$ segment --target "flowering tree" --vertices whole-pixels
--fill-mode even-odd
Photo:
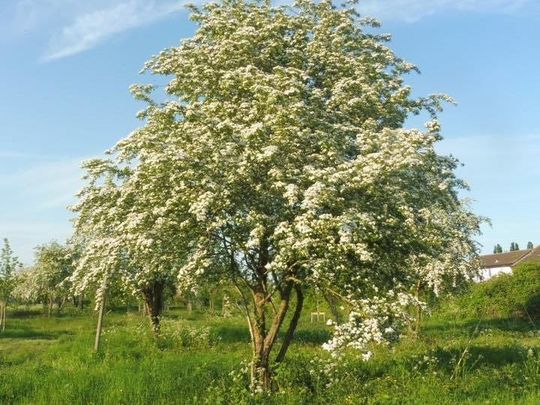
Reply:
[[[416,281],[413,292],[416,299],[416,312],[414,330],[417,336],[419,333],[423,310],[425,306],[423,300],[427,297],[438,297],[442,294],[455,291],[473,281],[479,274],[480,265],[477,254],[477,244],[468,236],[478,233],[480,223],[485,220],[474,215],[467,210],[467,203],[463,201],[461,209],[446,213],[438,212],[436,208],[432,210],[430,224],[438,224],[435,228],[440,235],[433,235],[445,246],[445,251],[437,255],[430,255],[429,252],[411,256],[409,265],[416,274]]]
[[[0,253],[0,331],[5,330],[6,320],[6,306],[11,297],[16,284],[16,271],[21,268],[21,264],[11,248],[8,239],[4,239],[3,247]]]
[[[91,287],[97,290],[97,305],[103,300],[106,290],[112,287],[125,293],[144,297],[152,327],[155,333],[159,332],[160,318],[164,305],[164,294],[167,288],[175,288],[177,270],[182,256],[182,244],[185,240],[179,227],[180,211],[170,197],[175,191],[169,187],[168,176],[170,171],[168,165],[164,166],[149,153],[152,147],[144,154],[137,155],[138,162],[135,168],[125,163],[134,156],[130,148],[121,144],[110,152],[119,152],[117,162],[110,159],[95,159],[84,163],[88,182],[79,195],[79,203],[72,209],[77,213],[75,243],[79,247],[80,255],[76,270],[71,278],[76,292],[80,294]],[[155,138],[155,148],[160,149],[159,138]],[[148,126],[153,127],[150,120]]]
[[[32,269],[26,277],[28,290],[26,292],[29,298],[34,297],[43,299],[48,305],[48,315],[50,316],[55,302],[59,310],[70,296],[70,292],[69,277],[73,274],[74,268],[74,264],[73,249],[69,246],[62,245],[56,242],[53,242],[36,247],[35,263]]]
[[[454,258],[462,262],[476,254],[471,238],[478,229],[478,222],[457,197],[463,185],[454,175],[456,160],[436,154],[435,145],[442,137],[435,117],[445,96],[414,99],[402,76],[416,68],[395,56],[385,44],[387,37],[370,33],[376,22],[358,17],[353,6],[334,7],[330,1],[298,0],[293,7],[271,7],[269,3],[228,0],[192,9],[192,19],[200,25],[195,35],[177,47],[163,51],[145,65],[148,72],[173,78],[165,89],[168,99],[160,104],[152,100],[152,85],[133,86],[134,95],[149,105],[140,115],[148,123],[115,146],[110,160],[93,162],[89,167],[94,173],[92,184],[83,192],[78,227],[87,235],[97,236],[88,257],[97,260],[93,272],[102,274],[106,266],[139,271],[143,276],[169,271],[177,273],[180,287],[188,290],[217,279],[234,285],[242,301],[252,340],[252,387],[264,390],[271,388],[272,362],[284,360],[302,311],[304,290],[312,286],[346,300],[350,309],[349,320],[337,327],[335,336],[325,347],[334,352],[344,348],[357,348],[368,358],[367,345],[372,342],[383,343],[398,336],[400,322],[406,322],[407,307],[418,302],[412,292],[420,279],[431,289],[439,273],[424,265],[420,271],[414,263],[441,262],[458,240],[464,241]],[[403,128],[407,116],[426,111],[433,117],[424,131]],[[463,214],[471,220],[465,225],[450,219]],[[281,329],[286,329],[278,350],[274,350]],[[470,270],[462,265],[454,271],[465,274]]]
[[[47,304],[47,299],[40,284],[38,282],[38,277],[36,277],[36,271],[34,267],[24,267],[17,274],[15,284],[12,295],[17,302],[27,304],[40,303]]]

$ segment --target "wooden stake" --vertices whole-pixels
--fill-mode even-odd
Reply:
[[[4,308],[4,303],[2,302],[0,302],[0,331],[4,331],[5,329],[5,325],[4,327],[5,322],[4,317],[5,317]]]
[[[105,277],[103,281],[102,289],[102,293],[100,305],[98,315],[98,319],[96,333],[94,351],[97,352],[99,351],[100,341],[102,331],[104,311],[105,307],[106,294],[107,284],[107,278]]]

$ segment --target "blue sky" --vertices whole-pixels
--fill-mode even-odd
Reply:
[[[79,165],[81,160],[100,154],[139,125],[134,115],[142,106],[131,99],[128,89],[130,84],[145,80],[137,74],[150,56],[192,34],[196,28],[189,20],[181,2],[167,0],[0,0],[0,237],[8,237],[17,254],[28,264],[32,259],[34,246],[54,239],[62,241],[70,234],[69,212],[64,208],[74,201],[74,195],[81,186]],[[402,57],[419,66],[423,74],[407,79],[419,96],[439,92],[448,93],[458,101],[458,107],[448,107],[441,117],[445,138],[440,147],[441,152],[457,156],[465,164],[458,172],[471,186],[470,197],[478,214],[491,218],[493,227],[485,227],[480,241],[488,253],[496,242],[507,248],[512,240],[524,245],[529,240],[540,244],[540,217],[535,209],[540,197],[540,167],[536,161],[540,156],[539,98],[540,92],[540,6],[536,0],[365,0],[360,2],[360,10],[383,21],[382,31],[393,34],[392,48]]]

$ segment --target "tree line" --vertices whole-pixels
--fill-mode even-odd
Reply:
[[[516,242],[511,242],[509,249],[510,252],[520,250],[519,244]],[[501,245],[497,243],[494,247],[493,252],[495,254],[503,253],[504,251]],[[525,249],[530,250],[534,248],[534,244],[530,241],[529,242],[528,241]]]

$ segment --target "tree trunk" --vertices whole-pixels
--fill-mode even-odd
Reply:
[[[269,355],[265,349],[264,344],[258,344],[255,349],[256,354],[252,362],[252,371],[251,378],[252,388],[255,392],[260,391],[270,391],[272,388],[272,380]]]
[[[416,315],[415,332],[416,337],[419,337],[420,333],[421,324],[422,316],[422,309],[420,305],[417,305],[416,311]]]
[[[147,287],[143,292],[143,293],[148,310],[148,313],[153,331],[156,336],[159,332],[160,326],[160,319],[163,308],[164,301],[163,298],[163,294],[165,286],[165,283],[161,281],[155,281]]]
[[[341,324],[341,316],[338,307],[338,301],[335,296],[330,293],[323,293],[323,296],[327,302],[331,313],[337,325]]]
[[[48,307],[48,316],[50,319],[52,311],[54,302],[52,296],[49,296]]]
[[[211,291],[209,294],[208,303],[208,308],[210,312],[213,312],[214,310],[214,295]]]
[[[298,325],[299,320],[303,309],[304,297],[302,290],[300,286],[296,285],[295,288],[297,300],[295,310],[290,322],[288,329],[286,332],[282,345],[278,354],[276,358],[276,363],[281,363],[285,358],[286,354],[294,336],[294,333]]]
[[[57,300],[57,313],[60,314],[63,308],[66,301],[66,300],[65,296],[64,298],[60,299]]]
[[[5,329],[6,316],[4,308],[5,308],[5,304],[4,302],[0,302],[0,332],[3,332]]]
[[[253,355],[251,371],[251,383],[253,391],[270,391],[272,388],[272,373],[270,361],[271,353],[289,308],[292,283],[288,283],[283,289],[280,296],[281,300],[280,304],[275,313],[270,326],[267,332],[266,325],[266,308],[268,301],[263,290],[254,292],[255,314],[255,322],[251,327],[251,331],[253,342]]]
[[[423,314],[421,305],[418,304],[416,307],[416,317],[414,331],[414,335],[419,338],[420,333],[422,317]],[[421,293],[421,285],[420,281],[417,285],[416,290],[416,298],[418,301]]]
[[[265,297],[264,291],[254,292],[255,312],[255,322],[253,326],[252,336],[253,340],[253,355],[251,367],[251,386],[253,391],[269,391],[271,388],[271,380],[269,356],[271,348],[265,348],[266,328]]]

